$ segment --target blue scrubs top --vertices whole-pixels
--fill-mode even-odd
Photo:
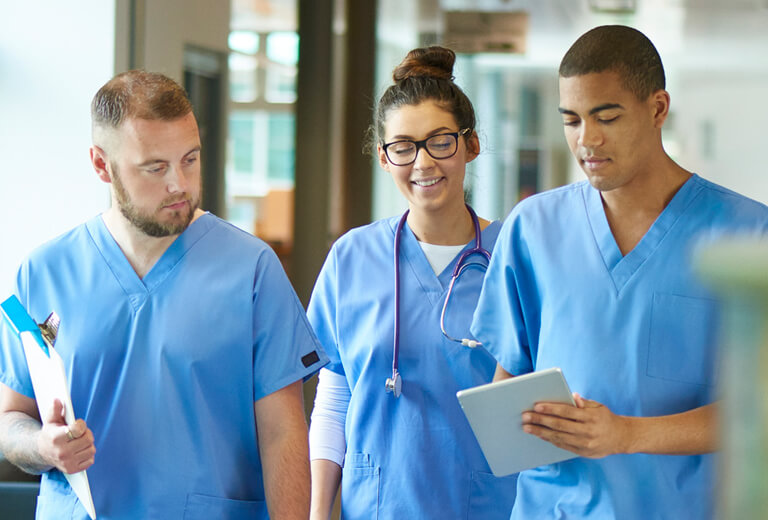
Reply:
[[[614,413],[635,416],[656,416],[684,412],[714,401],[717,307],[712,295],[694,276],[690,259],[695,247],[728,233],[768,233],[768,208],[694,175],[683,185],[634,249],[622,257],[609,227],[599,193],[585,181],[531,197],[519,203],[503,225],[471,329],[508,372],[516,375],[559,365],[573,391],[607,405]],[[713,455],[677,456],[639,454],[610,456],[600,459],[580,458],[520,473],[514,519],[593,518],[597,519],[710,518],[713,513]]]
[[[176,518],[211,519],[267,518],[253,406],[255,401],[318,370],[327,360],[275,255],[265,243],[208,213],[195,220],[173,243],[144,278],[140,280],[99,216],[36,250],[22,266],[17,279],[17,295],[34,319],[41,323],[52,309],[62,318],[55,347],[66,364],[75,415],[84,418],[94,434],[97,453],[88,474],[98,519]],[[55,469],[43,475],[37,519],[87,518],[62,474]],[[0,381],[17,392],[34,397],[21,345],[4,320],[0,320]]]
[[[481,347],[470,349],[443,337],[440,328],[440,312],[457,258],[437,277],[407,224],[401,234],[400,259],[400,344],[399,367],[403,380],[401,397],[385,392],[385,380],[392,375],[394,304],[394,234],[399,218],[389,218],[349,232],[334,244],[316,283],[308,310],[309,319],[331,360],[327,368],[345,376],[352,391],[346,421],[347,450],[342,475],[342,513],[344,520],[397,519],[507,519],[514,499],[516,475],[499,479],[492,475],[458,403],[456,391],[491,381],[496,361]],[[455,284],[445,321],[447,331],[455,337],[466,337],[485,271],[469,267]],[[491,249],[501,225],[495,221],[482,232],[483,247]]]

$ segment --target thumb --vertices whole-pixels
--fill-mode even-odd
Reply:
[[[574,400],[577,408],[596,408],[602,406],[601,404],[596,401],[591,400],[583,397],[577,393],[573,393]]]
[[[87,427],[86,423],[81,419],[77,419],[73,425],[69,427],[70,432],[74,438],[78,438],[85,434]]]
[[[52,406],[49,411],[44,421],[48,423],[59,424],[66,424],[64,418],[64,407],[59,399],[54,399]]]

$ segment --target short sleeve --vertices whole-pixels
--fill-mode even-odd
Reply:
[[[337,272],[336,250],[335,245],[329,253],[318,277],[312,293],[307,312],[308,318],[317,336],[329,358],[329,363],[325,368],[342,375],[345,373],[341,361],[338,347],[337,322],[337,297],[338,293],[337,286],[338,279]]]
[[[253,326],[254,348],[253,364],[254,372],[254,401],[272,393],[296,381],[307,378],[316,372],[328,362],[328,358],[312,330],[303,308],[275,254],[267,248],[260,256],[253,293]]]
[[[518,277],[523,269],[524,261],[520,258],[523,252],[523,244],[514,240],[514,215],[510,215],[500,231],[484,281],[470,330],[473,335],[481,341],[483,345],[507,372],[516,375],[533,371],[533,365],[527,339],[527,332]]]
[[[26,361],[22,344],[20,339],[8,322],[4,315],[0,315],[0,382],[16,392],[34,399],[34,392]],[[19,270],[14,293],[26,307],[27,303],[19,288],[27,286],[24,282],[26,269],[23,265]],[[9,295],[0,298],[3,302]]]

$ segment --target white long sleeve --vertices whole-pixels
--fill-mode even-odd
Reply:
[[[346,415],[351,397],[351,393],[346,378],[330,370],[324,368],[319,371],[316,395],[310,423],[309,438],[310,460],[325,459],[335,462],[342,468],[346,450],[345,427]]]

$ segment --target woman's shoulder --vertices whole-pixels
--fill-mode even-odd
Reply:
[[[333,247],[337,249],[343,249],[353,247],[364,247],[372,245],[379,245],[393,240],[396,227],[400,217],[389,217],[350,229],[337,238],[334,243]]]

